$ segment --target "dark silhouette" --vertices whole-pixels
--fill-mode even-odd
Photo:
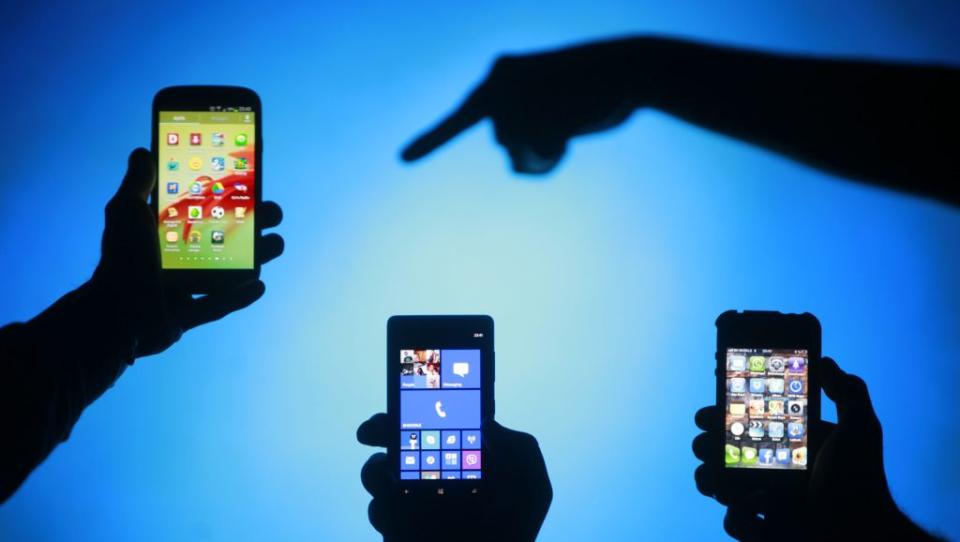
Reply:
[[[640,108],[654,108],[708,129],[781,153],[811,166],[868,183],[934,198],[953,205],[960,205],[960,154],[955,137],[949,137],[960,123],[960,70],[947,67],[808,57],[715,46],[662,37],[636,37],[588,44],[543,53],[499,58],[484,81],[472,91],[458,109],[403,150],[403,160],[418,160],[484,118],[492,119],[497,141],[506,148],[515,172],[540,174],[552,170],[563,156],[570,138],[615,127]]]
[[[58,444],[66,440],[84,409],[105,392],[135,359],[161,352],[176,342],[185,331],[219,319],[256,301],[264,292],[265,285],[258,280],[220,290],[200,298],[166,287],[161,279],[160,254],[156,217],[147,202],[156,181],[154,157],[145,149],[135,149],[129,157],[128,171],[117,193],[106,206],[101,259],[91,279],[28,322],[11,324],[0,330],[0,426],[4,440],[0,457],[0,502],[7,500]],[[259,239],[258,256],[263,264],[283,252],[283,239],[272,233]],[[280,206],[269,201],[257,207],[257,219],[264,229],[278,225],[282,218]]]
[[[387,542],[476,541],[530,541],[535,540],[551,503],[552,491],[544,460],[535,437],[528,434],[507,429],[492,420],[483,425],[484,476],[488,484],[493,484],[485,495],[463,497],[427,495],[415,497],[400,495],[395,473],[385,453],[375,453],[368,459],[361,472],[362,483],[373,498],[368,509],[369,521]],[[362,444],[386,447],[391,439],[396,437],[396,431],[391,428],[386,414],[381,413],[373,416],[358,428],[357,437]]]
[[[824,392],[837,405],[838,423],[810,420],[810,431],[818,433],[822,446],[813,463],[809,487],[805,495],[788,496],[797,506],[785,507],[781,496],[774,497],[760,492],[744,497],[722,487],[718,481],[718,471],[724,468],[716,442],[724,437],[719,430],[722,410],[715,406],[705,407],[696,413],[696,424],[705,431],[693,440],[693,453],[704,463],[695,470],[696,485],[702,494],[714,498],[729,507],[723,525],[728,534],[740,540],[769,540],[774,541],[805,540],[938,540],[913,523],[897,506],[890,492],[884,471],[882,433],[881,425],[874,411],[866,385],[861,378],[844,373],[831,358],[822,358],[821,379]]]

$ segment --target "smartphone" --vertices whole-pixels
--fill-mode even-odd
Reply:
[[[260,269],[256,252],[258,239],[261,233],[256,221],[256,208],[261,201],[262,185],[262,122],[261,103],[257,94],[248,88],[225,86],[176,86],[162,89],[154,97],[152,109],[152,150],[157,162],[157,184],[151,200],[157,219],[162,271],[166,279],[196,293],[208,292],[221,287],[258,278]]]
[[[717,403],[724,413],[720,421],[723,436],[715,453],[722,458],[722,486],[729,491],[751,491],[775,486],[784,489],[807,483],[818,443],[810,436],[809,425],[820,420],[820,383],[818,372],[821,354],[821,327],[816,317],[808,313],[796,314],[762,311],[727,311],[716,319],[717,333]]]
[[[483,422],[494,416],[494,325],[491,316],[392,316],[387,323],[387,381],[388,415],[395,430],[388,456],[400,485],[401,495],[481,494],[487,477],[483,467],[484,444],[481,429]]]

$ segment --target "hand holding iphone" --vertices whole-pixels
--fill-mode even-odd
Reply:
[[[157,219],[162,269],[166,280],[194,293],[203,293],[258,278],[260,269],[256,252],[261,231],[256,222],[256,207],[261,202],[262,184],[262,119],[260,98],[251,89],[223,86],[182,86],[165,88],[155,95],[152,110],[152,149],[157,162],[157,185],[151,200]]]
[[[387,453],[404,495],[450,495],[479,494],[485,485],[484,446],[481,428],[484,421],[492,419],[494,412],[493,386],[494,378],[493,323],[489,316],[394,316],[388,320],[387,375],[388,417],[396,432]]]
[[[722,411],[719,446],[715,451],[718,458],[722,457],[721,486],[725,491],[739,494],[776,487],[782,490],[807,484],[818,444],[808,428],[820,421],[820,383],[818,374],[821,352],[821,329],[818,321],[812,314],[788,314],[760,311],[727,311],[717,319],[717,403]]]

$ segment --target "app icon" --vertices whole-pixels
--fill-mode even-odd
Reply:
[[[805,361],[803,357],[792,357],[788,359],[788,367],[790,372],[803,372],[805,367]]]
[[[770,399],[767,404],[767,410],[770,415],[781,416],[784,414],[784,401],[779,399]]]
[[[199,244],[202,239],[202,233],[198,230],[194,230],[190,232],[189,239],[190,243],[195,244]]]
[[[768,436],[772,438],[782,438],[784,434],[784,426],[783,422],[771,421],[768,425],[767,430]]]
[[[233,188],[239,192],[247,192],[248,189],[246,185],[242,183],[235,183]]]
[[[225,167],[225,158],[216,156],[211,158],[210,166],[213,171],[223,171]]]
[[[780,447],[776,449],[776,454],[777,462],[781,464],[789,464],[791,460],[791,452],[789,448],[784,447]]]
[[[248,162],[246,158],[234,158],[233,167],[236,170],[246,170],[248,166]]]
[[[439,452],[434,452],[423,451],[421,454],[421,469],[440,469],[440,456]]]
[[[432,430],[434,431],[421,431],[421,438],[422,440],[421,445],[422,449],[427,450],[436,450],[440,449],[440,431]]]
[[[731,393],[744,393],[746,388],[746,378],[732,378],[728,380],[728,388]]]
[[[178,182],[174,182],[170,181],[172,182],[167,182],[166,186],[166,190],[167,194],[171,194],[174,195],[178,193],[179,191],[179,186]]]
[[[418,452],[401,452],[401,470],[419,470],[419,456]]]
[[[460,432],[455,430],[446,430],[442,432],[441,436],[442,442],[441,447],[444,449],[460,449]]]
[[[421,474],[421,480],[440,480],[440,473],[437,471],[422,471]]]
[[[402,431],[400,438],[401,448],[407,450],[417,450],[419,447],[419,432],[415,431]]]
[[[749,356],[749,368],[751,372],[764,372],[766,367],[766,359],[762,356]]]
[[[434,408],[437,416],[441,418],[446,418],[447,414],[443,406],[442,401],[436,401]]]
[[[466,449],[481,449],[481,432],[477,430],[463,430],[461,439],[462,447]]]
[[[167,231],[165,236],[166,242],[171,243],[175,243],[178,241],[179,237],[177,231]]]
[[[731,424],[730,429],[731,433],[735,436],[739,436],[742,435],[745,429],[743,424],[738,421]]]
[[[198,220],[202,219],[202,206],[188,206],[188,218],[192,220]]]
[[[763,398],[759,398],[757,399],[752,399],[749,403],[749,413],[751,417],[762,416],[765,410],[765,403]]]
[[[223,184],[221,182],[217,181],[212,184],[211,188],[211,192],[215,195],[219,195],[223,194],[224,190]]]
[[[202,193],[203,185],[199,182],[193,182],[191,185],[189,190],[191,194],[196,195],[198,195]]]
[[[455,470],[459,468],[460,451],[447,451],[443,453],[443,463],[442,468],[445,470]]]
[[[770,465],[774,464],[775,458],[775,452],[773,448],[764,447],[759,449],[759,463],[762,465]]]
[[[190,136],[190,145],[195,146],[201,145],[201,133],[191,133]]]
[[[246,145],[248,140],[247,135],[246,133],[240,133],[235,136],[235,145],[238,146],[242,146]]]
[[[769,378],[767,381],[767,389],[769,393],[774,394],[783,394],[784,390],[784,380],[780,378]]]
[[[803,380],[799,379],[792,379],[788,380],[786,385],[789,393],[794,394],[799,394],[803,393],[804,389],[804,385]]]
[[[787,406],[787,413],[791,416],[799,416],[803,415],[803,407],[804,409],[803,401],[788,401]]]
[[[463,469],[472,470],[477,470],[481,469],[481,456],[482,452],[478,450],[472,450],[468,451],[462,451],[462,461]]]
[[[758,459],[757,454],[757,449],[753,447],[747,446],[743,446],[741,449],[741,463],[745,465],[749,465],[756,464]]]
[[[420,476],[419,472],[415,471],[402,471],[400,474],[400,480],[419,480]]]
[[[449,471],[443,473],[443,479],[448,480],[462,479],[461,478],[461,473],[458,471]]]
[[[728,354],[727,361],[727,371],[744,371],[746,367],[746,358],[744,355],[734,354]]]
[[[797,422],[790,422],[787,427],[787,433],[790,438],[801,438],[804,434],[804,427],[803,423]]]
[[[219,206],[214,206],[211,210],[211,216],[215,219],[222,219],[225,214],[223,207]]]
[[[179,170],[179,162],[173,158],[171,158],[167,163],[167,170],[170,171],[175,171]]]
[[[245,218],[245,214],[246,208],[247,207],[239,206],[235,208],[235,218],[237,219],[241,219]]]
[[[799,447],[792,450],[792,456],[793,464],[803,466],[807,465],[807,451],[806,447]]]
[[[167,134],[167,144],[172,146],[173,145],[178,145],[179,143],[179,134],[177,133],[172,133],[172,132]]]
[[[189,160],[188,165],[191,170],[199,170],[202,166],[202,161],[200,157],[194,156]]]
[[[169,207],[167,211],[168,211],[168,217],[166,218],[175,218],[179,216],[178,210],[174,207]]]
[[[211,232],[211,243],[215,245],[220,245],[224,243],[224,232],[221,230],[215,230]]]
[[[770,357],[767,363],[768,370],[775,372],[783,372],[785,365],[785,360],[781,357],[774,356]]]
[[[725,444],[725,464],[730,465],[739,463],[741,456],[740,449],[736,446],[729,444]]]
[[[224,134],[221,132],[213,132],[211,135],[211,144],[214,146],[222,146],[224,143]]]
[[[763,422],[758,420],[752,420],[749,422],[749,426],[748,433],[749,437],[756,439],[762,439],[765,433],[764,431]]]
[[[729,408],[730,414],[736,416],[743,416],[746,412],[746,405],[743,403],[730,403]]]
[[[764,393],[765,387],[766,382],[764,378],[751,378],[749,384],[751,394],[760,394]]]

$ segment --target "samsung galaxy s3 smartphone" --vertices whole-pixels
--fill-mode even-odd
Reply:
[[[721,485],[727,493],[739,494],[775,488],[784,493],[807,485],[818,444],[808,428],[820,420],[820,383],[818,370],[821,356],[821,329],[819,321],[811,314],[788,314],[764,311],[727,311],[717,318],[716,389],[717,404],[722,410],[720,430],[723,436],[715,453],[722,458]]]
[[[255,216],[262,194],[262,115],[260,98],[248,88],[225,86],[176,86],[163,89],[154,96],[152,111],[152,150],[157,163],[157,185],[151,199],[157,218],[162,270],[165,279],[195,293],[202,293],[257,278],[260,270],[257,258],[257,239],[262,235]]]
[[[482,494],[488,475],[484,468],[484,441],[481,429],[483,422],[494,416],[494,324],[490,316],[392,316],[387,323],[387,376],[388,417],[396,432],[387,452],[404,495],[463,495]]]

